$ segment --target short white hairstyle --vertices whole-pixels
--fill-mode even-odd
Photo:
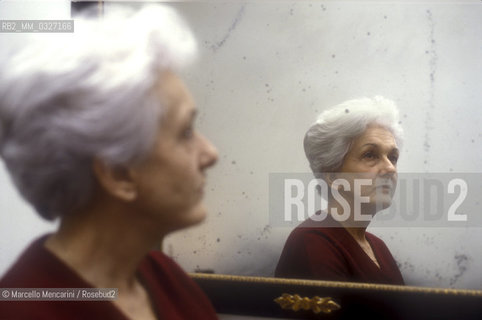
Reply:
[[[318,174],[330,172],[335,172],[340,169],[354,139],[361,135],[369,125],[376,124],[385,128],[392,133],[396,141],[398,148],[402,147],[403,131],[399,117],[399,112],[394,102],[380,96],[377,96],[372,99],[368,98],[362,98],[347,101],[326,110],[320,114],[316,122],[307,131],[304,138],[304,150],[312,171],[318,177],[323,177]]]
[[[21,195],[46,219],[52,219],[80,209],[91,201],[95,185],[92,169],[92,160],[98,158],[113,166],[133,164],[146,156],[153,146],[163,112],[160,100],[154,91],[159,84],[161,73],[167,70],[175,70],[193,59],[196,53],[196,41],[186,24],[172,8],[166,6],[150,5],[137,10],[127,7],[112,7],[104,17],[95,19],[84,17],[75,20],[75,32],[70,34],[40,34],[5,53],[0,62],[0,153],[13,180]]]

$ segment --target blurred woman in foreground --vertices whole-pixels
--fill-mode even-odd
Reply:
[[[217,317],[210,303],[199,288],[177,264],[160,252],[151,250],[170,232],[199,223],[207,216],[202,200],[206,178],[205,171],[217,161],[217,150],[193,127],[197,110],[190,94],[175,71],[192,58],[196,50],[195,39],[174,11],[166,7],[150,6],[135,12],[120,8],[98,21],[76,21],[75,33],[68,35],[44,35],[10,52],[2,62],[0,77],[0,153],[19,192],[44,219],[61,219],[58,231],[37,240],[25,251],[1,280],[0,288],[118,288],[118,299],[111,301],[86,301],[1,302],[0,318],[38,319],[212,319]]]

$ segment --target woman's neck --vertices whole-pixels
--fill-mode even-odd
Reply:
[[[353,204],[347,202],[348,206],[344,208],[339,202],[338,202],[331,198],[328,202],[328,213],[332,216],[334,220],[338,221],[339,224],[348,231],[353,238],[358,242],[366,242],[365,233],[370,221],[360,221],[356,220],[354,215]],[[338,216],[342,216],[346,215],[346,219],[337,219],[332,215],[336,211]],[[362,215],[366,215],[366,212],[361,212]],[[344,212],[348,209],[348,213]]]
[[[362,243],[366,242],[366,238],[365,236],[366,232],[366,228],[352,227],[345,227],[341,222],[342,225],[347,231],[357,242]]]
[[[80,214],[76,214],[63,219],[57,232],[46,240],[45,247],[95,287],[113,287],[129,291],[139,285],[136,273],[140,263],[150,249],[160,242],[162,238],[162,232],[154,229],[152,222],[144,220],[134,212],[130,212],[122,207],[108,204],[95,207]]]

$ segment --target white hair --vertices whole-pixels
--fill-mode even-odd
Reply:
[[[196,55],[196,41],[183,21],[172,8],[152,5],[136,10],[124,7],[114,8],[101,19],[80,18],[75,20],[75,32],[67,35],[55,34],[49,35],[41,34],[6,53],[0,63],[0,155],[4,160],[13,181],[24,198],[31,203],[44,218],[51,219],[77,210],[88,203],[91,199],[95,184],[91,166],[94,158],[98,158],[113,166],[131,164],[144,158],[154,143],[162,114],[159,97],[153,93],[163,71],[181,67]]]
[[[342,103],[322,112],[315,123],[309,128],[304,137],[304,150],[312,171],[317,176],[322,173],[337,171],[342,165],[345,156],[348,152],[354,139],[362,134],[370,124],[377,124],[383,126],[392,133],[399,148],[401,148],[403,136],[403,130],[400,124],[398,110],[394,102],[377,95],[374,99],[366,98],[351,100]]]

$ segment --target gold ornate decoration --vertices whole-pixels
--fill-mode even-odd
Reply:
[[[307,287],[317,287],[325,289],[331,288],[354,289],[367,291],[411,293],[434,294],[438,295],[463,296],[482,297],[482,290],[462,289],[436,288],[381,284],[348,282],[344,282],[317,280],[290,279],[284,278],[260,277],[217,274],[190,273],[190,276],[195,279],[205,280],[247,283],[255,283],[285,285],[293,285]]]
[[[328,314],[341,308],[340,305],[333,301],[331,297],[325,297],[323,298],[316,296],[312,298],[302,297],[297,294],[291,295],[283,292],[282,296],[273,300],[280,305],[282,309],[290,309],[294,311],[305,310],[310,310],[316,314],[322,313]]]

